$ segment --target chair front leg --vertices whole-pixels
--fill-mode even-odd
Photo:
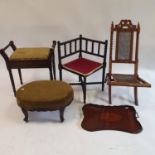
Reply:
[[[136,87],[134,87],[134,95],[135,101],[135,105],[138,105],[138,88]]]
[[[81,86],[82,86],[82,91],[83,91],[83,100],[84,100],[84,105],[86,103],[86,77],[83,77],[83,79],[82,78],[81,76],[79,76],[79,79],[81,83]],[[84,80],[83,80],[84,79]]]
[[[102,75],[102,91],[104,91],[104,87],[105,79],[105,68],[103,68]]]
[[[23,84],[22,75],[21,70],[22,69],[18,68],[18,72],[20,80],[20,83]]]
[[[16,95],[16,90],[14,81],[12,73],[12,71],[9,67],[8,70],[10,77],[11,82],[14,94],[15,97]]]
[[[53,80],[53,76],[52,67],[52,66],[49,67],[50,79],[51,80]]]
[[[62,82],[62,69],[60,65],[58,66],[59,68],[59,78]]]
[[[109,104],[112,104],[111,95],[111,85],[107,86],[109,87]]]
[[[84,99],[84,104],[86,104],[86,77],[84,77],[83,86],[83,94],[84,96],[83,95]]]

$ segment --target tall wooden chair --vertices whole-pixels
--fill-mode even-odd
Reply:
[[[58,41],[58,48],[59,66],[60,80],[62,80],[62,70],[65,70],[75,74],[79,76],[79,82],[74,83],[70,83],[70,84],[75,85],[82,85],[84,103],[86,103],[86,85],[89,84],[101,84],[102,86],[102,90],[104,90],[105,73],[106,65],[107,44],[108,42],[107,40],[103,41],[94,40],[92,39],[86,38],[81,35],[80,36],[74,39],[63,42]],[[100,81],[89,82],[85,79],[100,69],[102,69],[102,80]]]
[[[138,72],[138,53],[140,26],[139,24],[135,25],[132,24],[131,20],[121,20],[119,24],[115,25],[112,23],[111,27],[110,46],[109,68],[109,72],[107,75],[107,82],[109,89],[109,101],[110,105],[112,103],[111,98],[111,87],[114,86],[125,86],[132,87],[134,88],[134,92],[135,104],[138,105],[138,96],[137,98],[138,91],[138,87],[151,87],[151,85],[139,77]],[[112,68],[115,63],[123,64],[130,64],[134,65],[134,69],[133,74],[121,74],[113,73]]]
[[[53,44],[51,48],[16,48],[16,47],[13,41],[10,41],[8,45],[0,50],[0,53],[4,59],[6,63],[7,68],[9,73],[14,95],[16,95],[16,91],[15,84],[12,72],[12,69],[18,69],[18,71],[20,79],[21,84],[23,84],[22,76],[21,71],[22,67],[23,69],[30,68],[48,68],[50,73],[50,79],[52,80],[54,75],[54,79],[56,79],[55,62],[54,50],[56,45],[56,41],[53,41]],[[8,56],[7,51],[10,46],[13,51],[11,55],[12,56]]]

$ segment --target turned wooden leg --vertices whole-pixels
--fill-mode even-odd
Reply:
[[[102,91],[104,91],[105,78],[105,68],[103,68],[102,77]]]
[[[64,112],[65,108],[63,108],[59,110],[60,112],[60,119],[62,123],[64,120]]]
[[[59,65],[59,80],[62,81],[62,69]]]
[[[109,85],[109,104],[112,104],[111,97],[111,85]]]
[[[10,77],[11,82],[14,94],[15,97],[16,95],[16,90],[14,81],[12,73],[12,71],[9,67],[8,70]]]
[[[28,122],[28,114],[27,110],[26,110],[23,108],[21,108],[23,113],[25,117],[23,120],[26,122]]]
[[[22,75],[21,70],[22,69],[18,68],[18,72],[20,79],[20,83],[23,84]]]
[[[84,77],[83,87],[84,91],[83,90],[84,94],[83,93],[84,96],[84,104],[86,104],[86,77]]]
[[[134,95],[135,101],[135,105],[138,105],[138,88],[136,87],[134,87]]]
[[[53,77],[52,66],[49,67],[50,76],[50,80],[53,80]]]
[[[79,79],[81,83],[83,94],[83,99],[84,105],[86,102],[86,77],[83,77],[83,80],[81,76],[79,76]]]

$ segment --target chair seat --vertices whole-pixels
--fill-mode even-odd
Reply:
[[[48,48],[17,48],[12,54],[10,57],[10,61],[16,61],[31,60],[47,60],[49,55],[50,49]]]
[[[40,81],[34,81],[23,86],[17,90],[16,95],[17,102],[19,106],[27,110],[44,110],[59,109],[64,107],[71,103],[71,102],[73,99],[73,91],[72,87],[68,84],[62,81],[50,80],[42,80]]]
[[[131,86],[136,87],[134,86],[141,87],[150,87],[151,85],[142,79],[138,77],[136,78],[135,79],[134,75],[128,74],[111,74],[111,81],[109,76],[108,79],[107,84],[110,85],[108,84],[113,85],[127,86]]]
[[[75,73],[86,77],[87,76],[91,74],[99,69],[103,67],[103,64],[87,59],[83,58],[80,58],[76,59],[70,62],[63,65],[63,69],[64,68],[71,71]]]

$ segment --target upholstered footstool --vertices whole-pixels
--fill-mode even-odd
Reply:
[[[48,111],[59,110],[60,112],[60,119],[62,123],[64,120],[64,111],[65,107],[69,105],[72,102],[74,94],[73,91],[72,87],[68,84],[62,81],[50,80],[43,80],[41,81],[34,81],[23,86],[17,90],[16,95],[17,103],[22,110],[25,116],[24,121],[27,122],[28,122],[28,111]]]

